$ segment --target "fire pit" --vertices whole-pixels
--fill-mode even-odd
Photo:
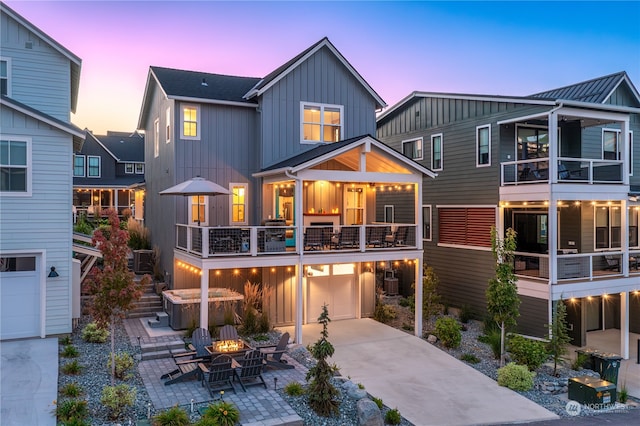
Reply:
[[[217,341],[214,346],[215,353],[216,352],[226,353],[231,352],[237,352],[245,348],[245,343],[240,339],[236,340],[227,340]]]

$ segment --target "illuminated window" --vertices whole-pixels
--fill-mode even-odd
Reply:
[[[402,150],[404,155],[409,158],[416,160],[423,160],[423,141],[422,137],[417,139],[409,140],[402,142]]]
[[[138,174],[144,174],[144,164],[142,163],[136,163],[135,166],[135,173]]]
[[[125,173],[128,174],[133,174],[134,172],[134,167],[133,163],[126,163],[125,166]]]
[[[182,138],[185,139],[200,140],[200,132],[199,128],[200,118],[200,111],[199,106],[193,105],[184,105],[182,108],[182,117],[181,124],[182,128],[181,130]]]
[[[233,224],[247,224],[247,217],[246,217],[248,193],[248,185],[240,183],[231,183],[230,186],[231,193],[230,202],[230,215],[231,213],[230,222]]]
[[[477,167],[489,166],[491,164],[490,157],[491,145],[491,141],[490,124],[485,126],[480,126],[476,128],[476,148],[477,152],[476,163]]]
[[[154,140],[154,157],[158,157],[159,155],[159,134],[160,128],[159,123],[159,119],[154,120],[154,136],[153,134]]]
[[[440,134],[431,136],[431,152],[432,156],[431,161],[431,166],[432,170],[442,170],[443,166],[442,155],[442,134]]]
[[[31,175],[31,141],[18,137],[0,140],[0,192],[6,193],[28,195],[31,191],[30,179]]]
[[[85,175],[85,156],[83,155],[74,155],[74,177],[84,177]]]
[[[301,141],[304,143],[313,143],[322,142],[327,143],[341,141],[342,133],[342,125],[343,107],[339,105],[309,104],[305,103],[301,103],[301,115],[302,119],[301,132]]]
[[[98,156],[88,156],[87,159],[88,163],[88,167],[87,176],[90,177],[100,177],[101,173],[100,172],[100,157]]]
[[[166,129],[165,135],[166,143],[170,143],[171,137],[171,109],[167,108],[166,112],[165,125],[165,131]]]
[[[190,201],[189,220],[191,224],[197,224],[207,226],[208,222],[207,214],[208,210],[208,196],[191,196]]]

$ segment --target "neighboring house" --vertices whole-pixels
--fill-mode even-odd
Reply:
[[[543,338],[551,319],[553,301],[568,299],[568,319],[574,344],[585,345],[587,331],[614,328],[621,329],[621,353],[628,358],[629,331],[640,333],[640,245],[639,241],[640,147],[632,141],[640,135],[640,95],[625,73],[621,72],[527,97],[414,92],[377,118],[377,137],[386,144],[437,172],[437,180],[425,180],[424,189],[429,196],[423,207],[425,257],[440,279],[439,289],[447,303],[461,307],[467,305],[485,313],[487,281],[495,275],[491,247],[490,228],[495,225],[502,236],[509,227],[517,231],[517,255],[514,263],[521,303],[518,321],[519,332]]]
[[[69,212],[72,201],[72,152],[81,150],[85,132],[70,123],[70,113],[75,111],[82,60],[4,4],[0,2],[0,86],[1,90],[0,133],[0,339],[20,338],[70,333],[72,328],[72,225]]]
[[[370,135],[375,132],[375,112],[386,105],[383,100],[325,37],[262,79],[150,67],[138,127],[146,132],[146,198],[145,223],[150,228],[153,245],[159,245],[167,281],[172,289],[225,287],[241,293],[247,280],[273,289],[268,310],[274,325],[296,325],[296,341],[301,342],[301,324],[316,321],[324,303],[328,304],[331,319],[357,318],[372,314],[375,306],[375,276],[392,270],[392,263],[410,264],[411,281],[421,282],[422,241],[414,236],[421,220],[422,188],[423,175],[434,175],[424,167],[388,148]],[[232,194],[202,197],[160,196],[159,192],[198,175],[226,187]],[[404,192],[410,219],[407,224],[385,223],[375,198],[381,191]],[[209,317],[205,304],[199,315],[201,323]],[[421,316],[417,318],[418,334],[421,330]]]
[[[86,139],[81,151],[75,153],[73,157],[73,196],[74,218],[80,214],[85,214],[89,217],[99,215],[104,209],[113,208],[122,216],[124,209],[131,209],[133,216],[137,219],[143,220],[144,180],[144,136],[137,132],[122,132],[108,131],[106,135],[96,135],[86,130]]]

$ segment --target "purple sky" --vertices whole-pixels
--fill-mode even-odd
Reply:
[[[78,126],[101,134],[108,130],[130,131],[136,127],[149,65],[153,65],[223,74],[262,77],[312,44],[326,36],[391,107],[414,90],[482,94],[525,95],[625,70],[635,85],[640,89],[640,2],[367,2],[235,2],[201,1],[197,2],[151,1],[129,2],[58,1],[38,2],[8,0],[7,5],[83,59],[77,114],[71,120]]]

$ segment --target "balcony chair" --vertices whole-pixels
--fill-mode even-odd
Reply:
[[[407,241],[409,234],[409,226],[398,226],[393,236],[393,240],[388,244],[394,247],[403,245],[407,245]]]
[[[607,270],[613,270],[617,272],[620,272],[620,258],[612,255],[605,255],[604,257],[607,264],[604,269]]]
[[[324,229],[316,227],[308,227],[304,235],[304,250],[321,250],[324,245]]]
[[[359,248],[359,227],[355,226],[347,226],[341,228],[341,231],[338,237],[338,241],[333,246],[338,249],[347,248]]]
[[[371,227],[367,227],[367,245],[374,247],[384,247],[386,243],[386,235],[387,237],[389,227],[373,226],[369,226]]]

